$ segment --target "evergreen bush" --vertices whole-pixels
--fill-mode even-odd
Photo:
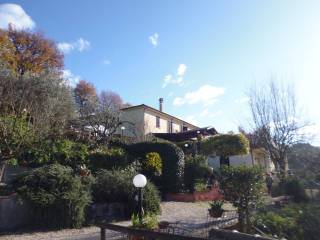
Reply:
[[[54,228],[64,228],[81,227],[85,221],[85,210],[91,201],[91,197],[87,185],[83,184],[80,177],[74,175],[73,170],[69,167],[56,164],[49,165],[39,168],[27,174],[22,176],[15,181],[14,185],[19,197],[30,206],[30,224],[37,227]]]
[[[137,191],[133,184],[132,180],[136,173],[133,168],[129,167],[129,168],[119,170],[102,170],[97,173],[96,180],[92,187],[93,200],[97,203],[104,203],[119,202],[124,203],[127,208],[127,216],[131,216],[135,209],[137,205],[135,198]],[[143,206],[146,213],[154,214],[158,214],[160,211],[160,200],[159,193],[156,187],[149,181],[148,181],[146,186],[143,189]]]
[[[91,170],[95,172],[101,169],[105,169],[110,170],[114,168],[123,168],[127,166],[128,162],[127,155],[124,149],[117,147],[116,147],[109,149],[106,147],[101,146],[90,153],[88,157],[89,161],[89,166]]]
[[[162,193],[173,192],[178,192],[182,190],[183,179],[184,173],[184,154],[182,150],[173,143],[165,142],[139,142],[141,143],[131,144],[126,147],[128,152],[132,158],[139,159],[145,159],[146,154],[150,152],[155,152],[159,154],[162,160],[162,168],[161,185],[161,189]]]

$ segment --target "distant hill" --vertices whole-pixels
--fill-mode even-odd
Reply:
[[[291,169],[294,174],[306,180],[307,181],[311,180],[315,180],[320,181],[320,147],[316,147],[309,144],[297,144],[293,146],[292,146],[288,155],[289,168]]]

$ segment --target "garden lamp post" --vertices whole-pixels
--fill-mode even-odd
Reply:
[[[196,150],[196,154],[199,154],[200,152],[200,145],[201,137],[200,133],[201,133],[199,129],[197,132],[197,143]]]
[[[143,198],[142,193],[142,188],[146,186],[147,182],[147,181],[146,177],[142,174],[137,174],[133,179],[133,183],[136,188],[138,188],[138,211],[139,221],[141,225],[142,223],[142,210],[143,212],[142,206],[142,202]]]
[[[121,138],[123,138],[123,136],[125,128],[124,126],[121,126]]]

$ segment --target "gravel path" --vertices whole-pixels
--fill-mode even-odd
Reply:
[[[206,202],[187,203],[183,202],[162,202],[161,205],[162,213],[158,220],[162,221],[166,221],[178,224],[187,228],[192,228],[200,224],[204,224],[208,222],[207,210],[208,208],[208,203]],[[87,228],[75,229],[68,229],[56,231],[44,232],[39,232],[19,234],[9,235],[0,236],[0,240],[42,240],[46,239],[59,240],[99,240],[99,233],[100,229],[96,227],[85,227]],[[115,239],[116,233],[109,231],[107,233],[107,239]],[[116,224],[123,225],[130,225],[130,221],[123,221]],[[224,205],[225,210],[232,210],[232,207],[229,205]]]

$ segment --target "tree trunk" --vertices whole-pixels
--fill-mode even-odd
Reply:
[[[279,176],[280,174],[280,181],[283,182],[288,176],[288,162],[287,157],[285,157],[283,158],[278,160],[279,169],[280,173]]]

